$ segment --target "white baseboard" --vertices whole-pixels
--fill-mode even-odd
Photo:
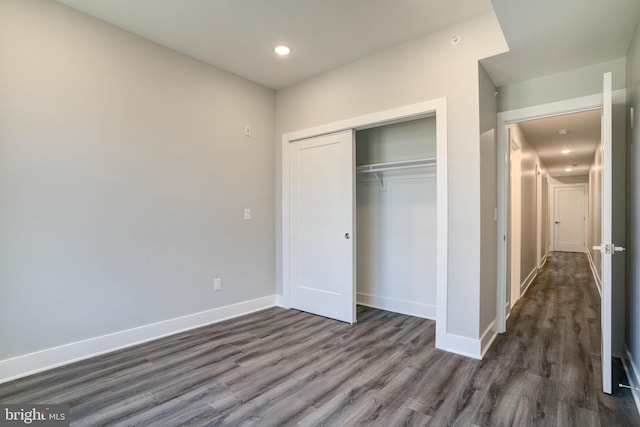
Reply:
[[[0,361],[0,383],[6,382],[43,371],[131,346],[228,319],[275,306],[276,300],[275,295],[260,298],[175,318],[92,338],[55,347],[7,359]]]
[[[276,294],[275,297],[275,305],[279,307],[286,308],[290,308],[290,306],[287,302],[286,304],[285,301],[284,295],[278,294]]]
[[[544,266],[548,260],[548,253],[546,253],[541,259],[539,265],[540,265],[539,269],[541,270]]]
[[[480,341],[481,347],[481,359],[485,355],[497,336],[496,327],[496,318],[491,323],[485,330],[481,337]]]
[[[520,292],[521,297],[524,296],[528,289],[535,279],[538,273],[538,269],[534,267],[525,280],[521,285],[521,294]]]
[[[600,296],[601,298],[602,296],[602,285],[601,280],[598,274],[593,260],[591,254],[589,250],[586,251],[586,252],[589,262],[590,267],[594,278],[596,287]]]
[[[446,348],[442,349],[450,352],[480,360],[482,359],[481,342],[480,340],[451,334],[447,334],[446,339]]]
[[[399,313],[434,320],[436,319],[436,307],[433,305],[424,304],[415,302],[385,297],[376,296],[362,293],[357,293],[357,304],[380,309]]]
[[[640,387],[640,371],[635,364],[631,353],[625,344],[625,357],[622,358],[622,363],[630,383],[629,385],[636,388]],[[639,415],[640,413],[640,391],[635,390],[631,390]]]

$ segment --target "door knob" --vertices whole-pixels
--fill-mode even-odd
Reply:
[[[345,233],[345,239],[349,240],[351,236],[350,237],[350,233],[346,232],[348,233]]]
[[[555,221],[555,224],[560,224],[560,221]]]

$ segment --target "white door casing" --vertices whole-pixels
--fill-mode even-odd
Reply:
[[[350,323],[355,322],[354,219],[354,132],[350,130],[302,140],[290,144],[291,180],[291,307],[316,314]]]
[[[536,161],[535,168],[535,187],[536,209],[536,267],[539,271],[542,267],[541,263],[542,231],[542,209],[541,186],[541,175],[540,166],[537,159]]]
[[[515,304],[521,297],[521,227],[522,211],[521,188],[521,145],[515,138],[510,130],[510,172],[511,194],[511,258],[510,267],[511,277],[510,281],[511,285],[510,290],[510,310]]]
[[[586,194],[587,189],[585,184],[580,184],[576,185],[557,185],[553,186],[553,212],[551,220],[551,228],[553,236],[553,250],[563,252],[585,252],[585,246]]]
[[[510,257],[509,245],[510,225],[509,215],[510,211],[510,173],[509,169],[510,143],[506,125],[523,121],[584,111],[600,109],[602,105],[602,95],[596,95],[588,96],[533,106],[498,113],[497,128],[497,136],[498,202],[498,225],[497,229],[498,237],[497,275],[498,279],[496,297],[497,304],[496,323],[496,332],[501,333],[506,331],[507,308],[505,304],[508,294],[507,290],[510,285],[509,263]],[[549,191],[549,199],[551,199],[551,191]]]

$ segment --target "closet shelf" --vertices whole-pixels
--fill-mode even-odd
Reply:
[[[419,159],[405,161],[391,162],[372,164],[357,166],[355,171],[358,173],[375,173],[395,170],[419,168],[435,167],[437,164],[436,157],[431,158]]]
[[[382,172],[398,170],[414,169],[419,168],[433,168],[437,166],[437,160],[434,156],[433,158],[418,159],[412,160],[372,164],[357,166],[356,168],[356,172],[361,174],[370,173],[374,174],[380,186],[380,191],[386,191],[386,184],[381,175]]]

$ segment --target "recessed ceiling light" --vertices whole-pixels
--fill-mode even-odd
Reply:
[[[559,135],[563,135],[563,136],[568,134],[569,132],[569,130],[564,128],[562,129],[560,129],[557,131]]]
[[[571,172],[572,170],[572,168],[566,168],[565,171],[567,172]]]
[[[571,152],[572,151],[568,149],[564,149],[560,152],[563,154],[567,154]]]
[[[291,52],[291,48],[287,46],[283,45],[279,45],[274,48],[274,51],[277,55],[282,56],[286,56],[290,54]]]

